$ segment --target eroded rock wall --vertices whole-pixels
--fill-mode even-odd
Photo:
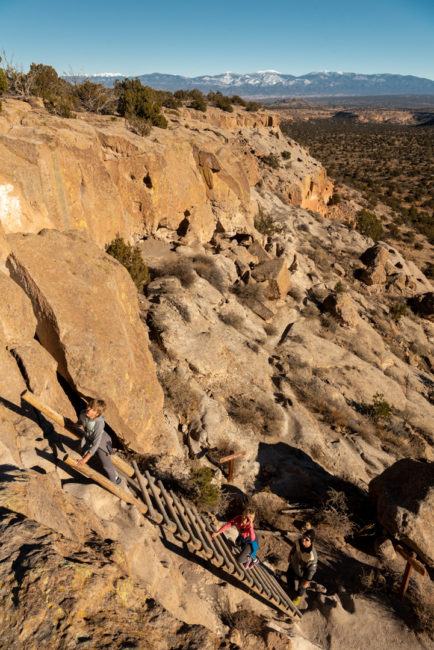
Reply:
[[[294,149],[293,162],[281,169],[276,180],[291,203],[324,212],[330,190],[324,169],[312,161],[305,151],[284,139],[278,128],[278,118],[270,114],[251,114],[239,109],[231,115],[210,107],[206,114],[184,108],[176,114],[168,113],[169,126],[168,130],[154,129],[149,137],[143,138],[128,130],[122,118],[79,114],[76,119],[67,120],[49,115],[45,110],[17,100],[6,100],[0,119],[0,220],[6,232],[38,232],[43,228],[78,229],[102,246],[119,234],[128,239],[137,238],[166,229],[174,232],[181,226],[196,240],[209,241],[217,225],[229,233],[252,228],[256,205],[251,201],[250,188],[260,181],[265,171],[262,159],[267,153]]]

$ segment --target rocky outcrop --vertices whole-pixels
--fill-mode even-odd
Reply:
[[[76,120],[67,120],[49,115],[45,110],[14,100],[6,100],[0,118],[0,220],[6,232],[38,232],[45,227],[63,230],[78,229],[102,246],[119,234],[128,240],[159,232],[160,238],[174,238],[178,229],[191,239],[209,242],[217,226],[229,233],[252,229],[256,206],[251,202],[250,190],[262,177],[260,157],[271,148],[288,149],[288,143],[278,139],[277,117],[267,114],[252,114],[239,110],[231,114],[210,107],[206,114],[184,108],[178,115],[168,113],[169,129],[153,129],[152,136],[143,138],[126,129],[125,119],[79,113]],[[285,170],[282,181],[292,187],[290,199],[294,204],[312,208],[327,201],[325,170],[294,143],[294,169]]]
[[[434,565],[434,462],[423,462],[411,459],[401,459],[371,481],[369,488],[370,495],[376,502],[378,519],[388,532],[414,549],[421,558],[432,566]]]
[[[271,300],[281,298],[287,295],[291,287],[291,283],[287,265],[285,259],[274,259],[269,261],[265,261],[259,264],[253,269],[252,274],[256,281],[266,285],[267,298]]]
[[[378,242],[373,246],[364,251],[360,258],[367,268],[360,271],[360,278],[365,284],[369,285],[386,284],[387,291],[400,295],[404,294],[411,296],[423,290],[428,291],[431,287],[430,282],[413,262],[405,260],[401,254],[395,249],[382,242]]]
[[[147,334],[140,320],[136,289],[127,271],[116,261],[79,233],[61,233],[51,230],[44,230],[38,235],[10,235],[9,239],[13,252],[8,261],[11,276],[24,290],[31,301],[37,320],[36,333],[40,342],[56,361],[59,373],[84,397],[102,397],[107,403],[107,421],[127,445],[139,452],[150,452],[155,449],[173,453],[177,442],[167,434],[163,422],[162,412],[163,394],[156,378],[154,365],[147,347]],[[19,349],[18,353],[26,367],[31,363],[30,356]]]
[[[344,324],[350,327],[355,327],[358,323],[360,319],[355,303],[348,295],[340,293],[333,293],[328,295],[322,304],[323,311],[329,312]]]
[[[85,539],[79,541],[66,538],[46,526],[12,512],[3,515],[0,527],[2,542],[0,554],[0,600],[2,611],[0,630],[3,647],[28,649],[35,648],[75,648],[79,644],[118,649],[128,647],[151,647],[156,650],[167,650],[174,647],[187,647],[198,650],[213,650],[220,646],[217,636],[200,626],[188,626],[173,617],[152,599],[147,591],[129,577],[127,558],[119,545],[88,530]]]

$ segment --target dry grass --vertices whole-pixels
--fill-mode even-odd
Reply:
[[[215,263],[213,259],[204,255],[193,258],[193,267],[197,274],[208,282],[217,289],[221,294],[224,290],[224,277],[222,273]]]
[[[218,317],[227,325],[232,327],[238,331],[242,329],[244,322],[244,318],[238,313],[234,311],[229,311],[218,315],[220,316]]]
[[[177,416],[181,424],[189,424],[200,406],[200,395],[192,389],[187,381],[174,371],[167,370],[160,373],[159,378],[165,394],[165,400],[170,406]]]
[[[170,276],[178,278],[184,288],[192,286],[196,278],[194,271],[192,260],[187,258],[179,258],[177,261],[166,264],[164,267],[152,270],[155,277],[165,277]]]
[[[227,400],[227,409],[230,416],[238,425],[251,431],[256,435],[271,436],[275,436],[280,434],[284,418],[282,410],[272,399],[265,396],[255,399],[241,395],[232,397]]]
[[[264,302],[267,300],[266,289],[261,283],[256,283],[251,281],[246,285],[241,283],[234,287],[233,292],[237,297],[240,302],[250,308],[256,302]]]
[[[354,532],[354,525],[350,518],[346,495],[342,492],[340,492],[332,488],[327,491],[327,495],[321,508],[316,517],[315,527],[319,536],[325,540],[344,539],[349,536]]]

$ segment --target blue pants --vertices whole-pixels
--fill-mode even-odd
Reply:
[[[242,550],[238,560],[241,563],[245,562],[250,555],[254,560],[256,557],[256,553],[258,549],[258,545],[257,540],[250,540],[250,538],[242,538],[240,534],[236,540],[236,544],[242,548]]]

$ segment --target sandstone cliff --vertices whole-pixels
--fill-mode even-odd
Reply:
[[[323,169],[293,142],[289,144],[279,135],[278,118],[268,114],[254,115],[244,112],[229,114],[210,108],[206,114],[184,108],[175,115],[168,113],[169,129],[155,129],[149,138],[142,138],[127,130],[124,119],[80,114],[74,121],[55,117],[24,102],[6,100],[0,118],[0,202],[1,222],[6,232],[37,232],[43,228],[78,229],[102,246],[119,234],[128,239],[156,233],[157,229],[190,231],[191,237],[208,242],[217,226],[231,233],[250,229],[257,206],[251,202],[250,189],[261,179],[260,162],[263,156],[291,149],[292,160],[272,181],[293,204],[323,212],[332,188]]]

